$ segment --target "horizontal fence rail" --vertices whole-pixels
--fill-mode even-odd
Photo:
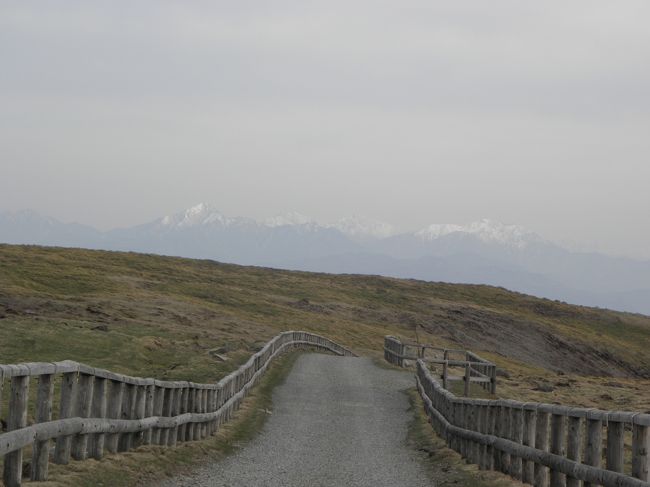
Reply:
[[[433,427],[449,446],[482,469],[500,471],[534,487],[649,487],[650,414],[566,407],[559,405],[501,400],[474,399],[457,397],[443,387],[432,375],[426,362],[418,358],[417,363],[416,380],[418,389]]]
[[[290,331],[277,335],[243,365],[215,384],[200,384],[183,381],[164,381],[126,376],[71,361],[52,363],[28,363],[16,365],[0,365],[0,409],[2,405],[3,384],[8,383],[7,433],[0,434],[0,457],[4,457],[3,478],[6,487],[21,486],[24,452],[31,450],[31,480],[47,480],[49,459],[59,464],[67,464],[71,458],[81,460],[91,457],[99,460],[107,453],[121,452],[146,444],[174,446],[179,442],[202,439],[215,433],[220,425],[229,420],[251,388],[260,378],[273,358],[290,348],[316,348],[344,356],[354,355],[351,351],[326,338],[306,332]],[[55,396],[59,398],[55,421],[52,414]],[[27,425],[28,412],[33,413],[34,423]],[[34,382],[35,394],[29,395],[30,382]]]
[[[492,394],[496,394],[496,386],[497,368],[495,364],[482,358],[471,351],[441,348],[430,345],[401,341],[398,337],[386,336],[384,340],[384,357],[387,362],[402,367],[412,364],[419,359],[433,366],[439,366],[439,374],[444,388],[447,389],[450,381],[464,381],[464,395],[469,396],[471,383],[476,383]],[[456,376],[453,371],[460,371]]]

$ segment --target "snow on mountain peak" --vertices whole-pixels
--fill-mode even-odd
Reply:
[[[461,225],[455,224],[432,224],[427,227],[416,232],[415,235],[425,240],[434,240],[441,237],[454,233],[459,232],[463,232],[465,227]]]
[[[523,248],[532,242],[540,240],[539,236],[523,227],[518,225],[509,225],[488,219],[482,219],[466,225],[448,224],[433,224],[415,233],[415,235],[424,240],[432,241],[450,234],[458,233],[471,235],[487,243],[496,243],[503,244],[518,248]]]
[[[351,237],[360,238],[366,237],[379,238],[385,238],[394,235],[396,232],[393,226],[384,222],[355,215],[342,218],[335,223],[327,226],[337,229],[342,233]]]
[[[171,226],[180,228],[215,223],[226,225],[232,223],[233,219],[226,217],[213,207],[204,203],[200,203],[182,212],[176,214],[163,217],[160,223],[165,226]]]
[[[271,227],[277,227],[291,225],[303,225],[315,223],[313,219],[297,212],[290,212],[283,215],[279,215],[268,218],[264,220],[264,225]]]
[[[319,223],[313,219],[297,212],[291,212],[286,214],[268,218],[262,223],[269,227],[292,226],[307,226],[311,229],[323,228],[337,230],[350,237],[357,238],[366,238],[370,237],[379,238],[384,238],[395,234],[395,229],[387,223],[358,216],[353,216],[342,218],[334,223]]]
[[[313,219],[298,212],[292,212],[268,218],[258,223],[251,219],[226,217],[215,208],[205,203],[200,203],[177,214],[166,216],[159,221],[160,225],[171,228],[187,228],[204,225],[228,226],[245,223],[265,226],[271,228],[287,226],[298,226],[303,231],[314,231],[318,229],[334,229],[355,240],[381,239],[396,235],[397,231],[392,225],[384,222],[355,215],[339,219],[334,223],[320,224]],[[524,248],[534,241],[541,241],[541,237],[519,225],[507,225],[490,219],[483,219],[466,225],[452,224],[433,224],[413,234],[424,241],[432,241],[453,234],[458,234],[472,236],[486,243],[499,244],[515,248]]]

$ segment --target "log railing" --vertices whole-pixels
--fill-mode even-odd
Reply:
[[[220,425],[228,420],[252,387],[262,375],[273,358],[287,349],[316,347],[340,355],[354,355],[349,350],[324,337],[305,332],[290,331],[277,335],[243,365],[215,384],[200,384],[183,381],[164,381],[126,376],[71,361],[52,363],[27,363],[16,365],[0,365],[0,408],[3,386],[7,382],[9,395],[6,416],[7,433],[0,434],[0,457],[4,457],[3,478],[6,487],[21,485],[24,454],[31,454],[31,480],[46,480],[48,475],[48,461],[66,465],[71,458],[81,460],[90,457],[100,460],[105,454],[125,451],[144,444],[173,446],[180,442],[201,439],[215,433]],[[28,425],[28,410],[33,416],[34,422]],[[30,382],[34,382],[35,394],[30,395]],[[58,402],[53,419],[54,397]]]
[[[436,368],[445,389],[447,389],[450,381],[464,381],[464,395],[469,396],[471,383],[475,383],[492,394],[496,394],[496,373],[497,369],[495,364],[482,358],[471,351],[441,348],[430,345],[403,341],[393,336],[386,336],[384,340],[384,359],[390,363],[403,367],[421,360]]]
[[[650,487],[650,414],[574,408],[551,404],[525,403],[509,400],[488,400],[457,397],[442,386],[432,375],[427,364],[420,358],[417,362],[416,382],[426,411],[435,430],[455,450],[472,463],[478,464],[481,469],[500,471],[535,487],[596,487]]]

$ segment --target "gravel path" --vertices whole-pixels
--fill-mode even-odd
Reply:
[[[408,411],[408,398],[401,391],[413,385],[412,373],[389,370],[378,367],[367,358],[338,357],[319,354],[305,354],[299,357],[284,384],[276,388],[273,395],[273,411],[261,432],[239,452],[223,460],[200,467],[192,475],[168,479],[160,485],[166,487],[190,486],[247,487],[387,486],[430,487],[434,484],[415,453],[406,444],[407,424],[412,416]]]

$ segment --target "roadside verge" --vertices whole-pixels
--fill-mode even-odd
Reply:
[[[285,354],[274,361],[258,384],[245,399],[231,421],[221,426],[217,434],[202,440],[182,443],[171,449],[155,446],[144,446],[132,451],[104,457],[101,461],[89,460],[78,462],[72,460],[68,466],[50,465],[50,481],[38,483],[44,487],[92,487],[96,486],[125,487],[155,485],[157,480],[188,471],[204,461],[212,461],[234,452],[255,436],[259,432],[271,411],[272,405],[272,394],[275,387],[282,384],[301,352],[296,351]]]

